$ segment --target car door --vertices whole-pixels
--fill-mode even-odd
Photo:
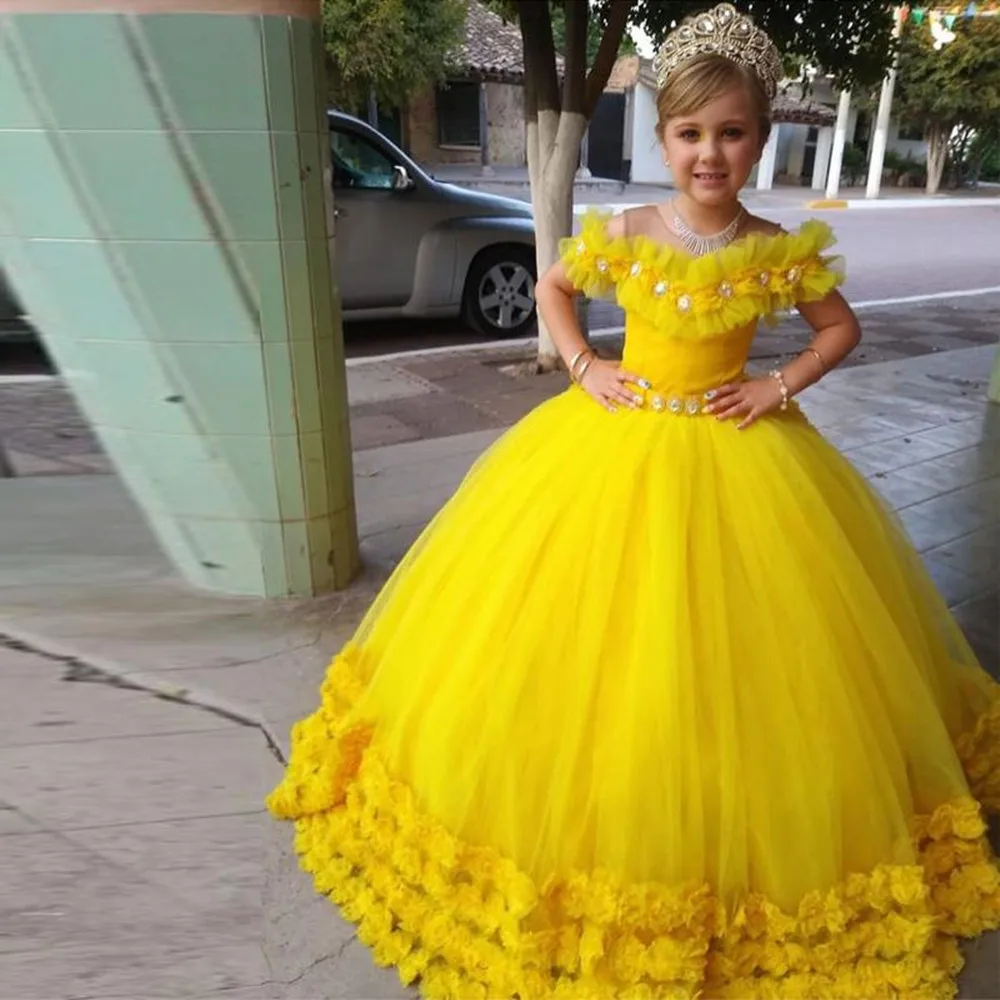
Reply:
[[[412,294],[417,253],[422,236],[431,219],[426,196],[397,169],[397,164],[388,152],[365,135],[336,123],[331,126],[331,158],[337,241],[337,261],[342,302],[346,310],[401,306],[409,300]]]

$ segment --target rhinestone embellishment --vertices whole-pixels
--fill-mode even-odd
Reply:
[[[791,268],[786,272],[786,276],[789,282],[794,284],[798,282],[801,276],[802,272],[801,268],[797,266]]]
[[[576,254],[581,255],[586,252],[586,244],[584,240],[579,240],[576,245]]]
[[[630,273],[632,277],[636,277],[640,274],[642,269],[642,265],[638,262],[634,262],[630,269]]]
[[[676,416],[688,416],[692,417],[701,415],[703,411],[703,401],[701,397],[681,396],[674,396],[666,397],[657,393],[648,396],[647,400],[649,408],[657,413],[667,412]]]
[[[718,290],[721,297],[728,299],[732,298],[734,291],[734,287],[730,281],[723,281],[719,286]]]
[[[655,286],[653,290],[656,296],[661,297],[669,290],[669,284],[664,281],[660,281]]]
[[[597,262],[597,267],[600,272],[605,273],[608,271],[609,266],[607,260],[601,257]]]
[[[677,301],[677,307],[680,312],[687,313],[691,308],[692,303],[689,295],[681,295]]]

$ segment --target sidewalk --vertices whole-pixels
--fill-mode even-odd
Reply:
[[[531,348],[517,346],[418,354],[386,360],[357,358],[347,367],[354,449],[360,453],[384,446],[501,429],[565,386],[565,375],[533,376],[517,375],[518,367],[532,357]],[[111,470],[84,418],[61,383],[50,381],[0,384],[0,475],[22,476],[85,474]],[[866,309],[863,314],[864,342],[844,367],[899,361],[974,346],[996,344],[1000,294]],[[792,318],[776,329],[761,328],[750,358],[760,366],[771,366],[803,349],[811,334],[802,321]],[[591,304],[590,323],[592,329],[616,327],[623,323],[622,311],[608,302]],[[601,351],[613,356],[621,352],[621,335],[603,337],[596,343]]]
[[[404,996],[393,975],[374,968],[367,953],[294,865],[288,827],[268,822],[259,809],[262,793],[276,778],[291,722],[312,710],[325,663],[347,638],[381,581],[485,445],[526,409],[564,384],[556,375],[537,384],[503,374],[502,359],[462,357],[354,367],[351,380],[359,521],[369,571],[348,592],[310,601],[265,602],[194,592],[177,579],[115,475],[95,473],[93,443],[81,422],[66,423],[66,401],[53,384],[3,387],[0,419],[27,407],[26,395],[11,403],[10,389],[41,392],[38,422],[19,429],[17,455],[46,459],[61,466],[0,480],[0,633],[47,655],[0,649],[0,910],[17,915],[18,939],[0,949],[0,994],[19,998],[145,996],[382,998]],[[1000,561],[1000,409],[984,402],[993,355],[996,324],[985,308],[960,321],[924,308],[904,320],[942,324],[903,342],[903,312],[868,313],[871,349],[900,355],[835,372],[803,398],[811,418],[863,470],[897,510],[987,668],[999,672],[996,567]],[[975,945],[963,983],[965,997],[1000,997],[1000,940],[995,934]],[[762,341],[762,352],[796,348],[790,331],[782,342]],[[266,845],[263,875],[258,867],[260,837]]]
[[[836,199],[827,200],[823,191],[790,184],[778,184],[769,190],[759,190],[751,185],[742,189],[741,198],[750,208],[789,209],[842,209],[913,208],[975,206],[987,201],[1000,202],[1000,185],[983,185],[977,189],[947,190],[935,195],[928,195],[919,188],[883,187],[877,199],[867,199],[864,186],[842,188]],[[660,200],[673,190],[670,184],[642,184],[597,177],[583,178],[577,177],[574,182],[575,201],[574,212],[580,215],[590,207],[611,206],[621,209]],[[529,201],[530,191],[527,167],[494,167],[492,173],[484,175],[478,165],[441,165],[427,167],[437,180]]]

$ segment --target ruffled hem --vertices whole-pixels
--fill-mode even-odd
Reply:
[[[952,997],[962,961],[956,941],[1000,926],[1000,874],[986,837],[982,806],[1000,808],[1000,697],[957,746],[969,777],[972,796],[941,805],[931,815],[914,817],[911,833],[919,865],[883,865],[866,874],[854,874],[830,890],[806,895],[795,914],[787,914],[761,896],[750,896],[731,913],[706,885],[627,884],[604,872],[576,873],[537,884],[495,849],[465,844],[420,809],[411,789],[388,773],[369,726],[351,721],[350,710],[364,686],[360,652],[350,645],[335,659],[324,682],[321,708],[293,728],[291,761],[284,780],[267,800],[272,814],[296,822],[295,849],[318,890],[338,905],[381,966],[396,966],[404,985],[417,981],[424,996],[436,998],[563,997],[567,998],[778,997]]]
[[[604,298],[616,293],[619,306],[678,337],[701,337],[719,335],[744,326],[763,316],[769,319],[801,302],[821,300],[841,284],[844,278],[839,260],[822,253],[835,242],[829,225],[817,220],[806,221],[796,233],[752,234],[713,254],[695,258],[647,237],[608,237],[606,227],[611,214],[590,210],[584,218],[580,235],[563,240],[559,248],[570,282],[590,298]]]

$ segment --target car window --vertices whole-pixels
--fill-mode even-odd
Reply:
[[[335,188],[393,189],[395,163],[379,149],[355,133],[333,129],[331,133],[331,154]]]

